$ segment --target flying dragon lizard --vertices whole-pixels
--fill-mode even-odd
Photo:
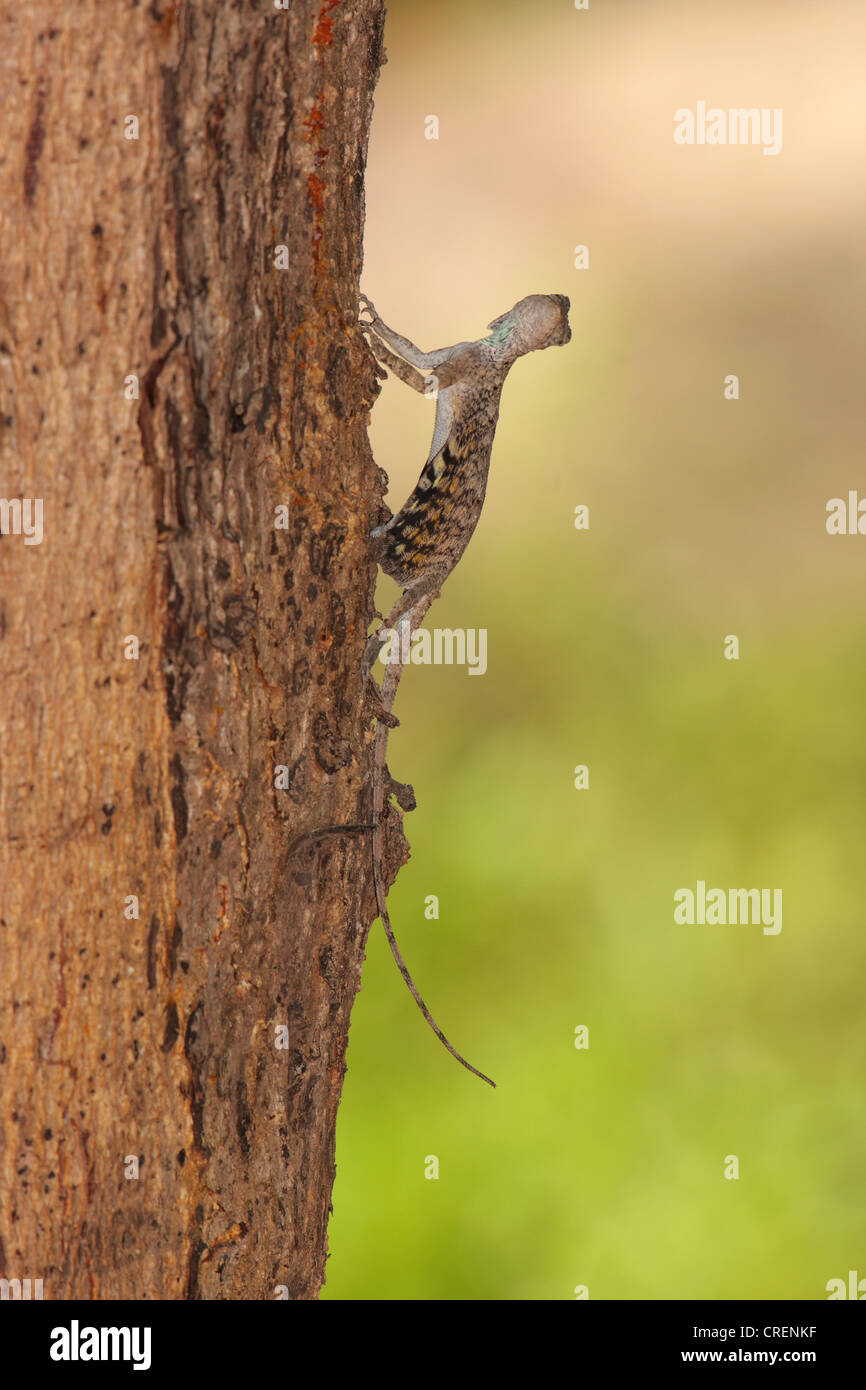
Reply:
[[[385,638],[398,631],[402,640],[393,644],[379,698],[374,756],[372,857],[378,910],[395,961],[422,1014],[443,1045],[465,1067],[493,1087],[495,1083],[466,1060],[448,1041],[424,1002],[401,955],[389,917],[381,873],[384,825],[390,792],[398,788],[386,771],[388,730],[397,723],[392,711],[408,643],[467,547],[481,516],[503,384],[513,362],[528,352],[568,343],[572,335],[568,321],[569,301],[565,296],[538,294],[524,298],[489,324],[489,336],[425,353],[386,326],[367,297],[360,299],[361,326],[378,361],[419,393],[436,396],[435,424],[429,454],[415,489],[401,510],[371,532],[371,553],[384,572],[403,586],[402,594],[366,647],[365,661],[368,674]]]

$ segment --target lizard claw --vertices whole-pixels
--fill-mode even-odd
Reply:
[[[413,811],[417,808],[417,802],[412,784],[398,782],[388,773],[390,791],[394,796],[401,809],[407,813]]]
[[[379,317],[371,300],[366,296],[362,294],[359,301],[359,317],[364,314],[370,314],[369,322],[361,317],[361,323],[369,326],[378,321]]]

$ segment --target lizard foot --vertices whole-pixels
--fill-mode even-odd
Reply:
[[[364,313],[370,316],[369,321],[361,317],[361,322],[367,326],[374,324],[379,321],[379,316],[371,300],[366,296],[361,294],[359,301],[359,319]]]
[[[389,774],[389,793],[393,794],[400,808],[405,812],[410,812],[416,809],[417,803],[413,787],[407,783],[398,782]]]

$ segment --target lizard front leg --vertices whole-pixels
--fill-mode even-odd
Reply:
[[[385,365],[403,382],[422,394],[428,394],[427,382],[431,379],[426,377],[389,349],[370,324],[363,324],[362,326],[371,348],[378,361]]]
[[[449,347],[425,353],[409,340],[393,331],[382,321],[370,299],[362,295],[360,303],[360,312],[370,314],[369,325],[363,318],[361,323],[371,328],[376,335],[381,339],[400,357],[406,362],[422,371],[429,372],[444,361],[453,349]]]

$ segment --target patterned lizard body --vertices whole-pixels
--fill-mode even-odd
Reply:
[[[563,296],[533,295],[519,302],[509,313],[492,322],[490,337],[424,354],[381,322],[369,300],[363,301],[372,318],[366,328],[376,355],[396,371],[395,358],[402,358],[401,366],[427,368],[428,376],[398,371],[403,380],[426,394],[437,390],[437,407],[432,446],[416,488],[400,512],[371,533],[373,553],[385,572],[406,587],[435,572],[443,581],[459,561],[475,529],[482,510],[502,388],[508,371],[521,354],[570,341],[569,301]]]
[[[397,628],[406,635],[399,645],[402,652],[469,543],[481,515],[503,383],[513,363],[526,353],[570,341],[569,300],[561,295],[532,295],[489,324],[490,336],[427,353],[383,324],[369,298],[361,300],[362,325],[377,359],[413,388],[425,394],[436,392],[437,406],[431,451],[415,489],[400,511],[371,532],[371,552],[385,572],[405,589],[378,632],[371,637],[365,654],[369,670],[379,650],[382,636]],[[493,1082],[464,1059],[450,1043],[432,1017],[401,956],[390,921],[380,873],[383,826],[387,811],[389,778],[386,767],[388,730],[396,723],[392,710],[402,669],[402,657],[391,657],[382,685],[374,759],[373,810],[373,869],[379,912],[394,958],[419,1008],[442,1043],[462,1065],[492,1086]]]

